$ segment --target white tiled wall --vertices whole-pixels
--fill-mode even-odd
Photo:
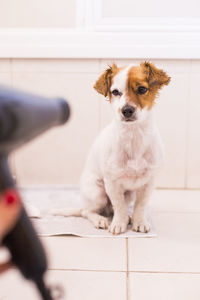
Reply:
[[[185,17],[199,17],[199,9],[196,8],[198,4],[195,0],[191,0],[189,6],[187,1],[181,1],[181,10],[180,7],[180,2],[178,1],[169,0],[165,2],[157,0],[150,0],[145,3],[145,11],[141,1],[135,2],[131,0],[101,0],[102,4],[103,14],[104,17],[113,17],[111,18],[120,17],[127,18],[136,17],[134,18],[147,17],[145,18],[157,17],[162,18],[171,16],[171,18],[176,17],[182,18]]]
[[[13,27],[22,28],[53,28],[60,27],[67,28],[74,27],[76,22],[75,17],[76,13],[75,8],[75,4],[76,4],[74,0],[59,0],[59,6],[57,0],[36,0],[32,1],[22,0],[15,1],[11,0],[7,0],[5,1],[1,1],[0,20],[0,28],[15,28]]]
[[[0,64],[0,81],[22,89],[50,96],[62,96],[67,98],[71,104],[72,114],[70,122],[60,128],[53,129],[41,137],[16,152],[12,161],[14,170],[21,184],[78,184],[81,171],[89,149],[96,135],[110,120],[112,116],[108,103],[104,100],[103,96],[97,95],[93,88],[93,84],[98,76],[112,60],[100,60],[34,59],[17,59],[7,60],[1,59]],[[157,107],[157,120],[165,146],[167,161],[165,167],[160,174],[157,183],[159,187],[182,188],[200,188],[200,160],[199,156],[200,148],[199,134],[200,130],[200,94],[199,90],[200,70],[200,61],[182,60],[151,60],[156,64],[166,70],[172,78],[170,85],[161,91]],[[115,60],[116,64],[123,65],[134,60]]]

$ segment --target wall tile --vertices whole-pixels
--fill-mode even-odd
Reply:
[[[185,186],[186,166],[186,145],[187,141],[186,137],[187,129],[187,105],[189,89],[188,78],[187,74],[170,73],[172,78],[169,86],[163,88],[163,91],[161,91],[156,110],[157,121],[158,125],[164,145],[166,153],[166,162],[164,167],[158,178],[157,185],[160,187],[171,187],[182,188]]]
[[[102,129],[111,122],[113,118],[113,114],[109,101],[106,101],[106,99],[103,95],[99,95],[100,111],[100,123],[101,129]]]
[[[126,66],[130,64],[134,64],[138,65],[143,60],[135,59],[103,59],[101,60],[100,61],[100,72],[102,72],[114,63],[118,65],[117,66],[121,67],[122,66]]]
[[[67,183],[78,184],[80,175],[87,155],[90,147],[98,131],[99,125],[99,105],[98,98],[93,90],[92,86],[96,76],[88,74],[56,74],[14,73],[13,76],[14,85],[20,88],[49,96],[61,96],[67,98],[71,106],[71,118],[69,122],[62,127],[54,129],[23,148],[16,153],[15,161],[18,178],[21,184],[41,184],[45,183],[52,184],[60,184]]]
[[[12,84],[11,81],[11,73],[9,72],[10,68],[10,64],[9,60],[5,60],[3,59],[1,60],[0,61],[0,85],[5,85],[9,87],[10,85],[10,88]],[[13,155],[12,153],[9,157],[9,163],[12,170],[13,175],[15,176],[16,174],[15,166],[14,161]]]
[[[12,59],[12,71],[14,72],[31,73],[39,73],[41,72],[48,73],[95,73],[99,71],[99,60],[93,59]]]
[[[200,60],[193,59],[195,60],[191,60],[191,65],[190,72],[193,73],[198,73],[199,76],[200,70]]]
[[[0,70],[0,86],[1,84],[4,85],[11,86],[11,73],[7,72],[1,72]],[[1,69],[1,65],[0,67]]]
[[[10,72],[11,70],[11,60],[9,59],[0,59],[0,73],[5,72]]]
[[[200,157],[199,152],[200,154],[200,92],[199,88],[200,76],[200,68],[198,73],[196,68],[197,64],[193,64],[193,71],[195,72],[190,74],[190,97],[188,100],[188,113],[189,117],[188,120],[189,124],[188,135],[188,147],[187,160],[188,164],[187,173],[187,187],[192,188],[200,188]],[[198,65],[200,67],[199,62]]]
[[[150,59],[146,60],[149,61],[153,63],[158,67],[166,71],[170,75],[171,71],[173,73],[185,73],[190,72],[191,64],[192,64],[191,60],[181,60],[183,59],[177,60],[173,60],[167,59],[163,60],[159,59]],[[108,66],[113,64],[111,63],[115,63],[119,66],[125,66],[131,64],[139,65],[139,64],[147,59],[144,58],[140,58],[142,59],[107,59],[109,60],[104,59],[100,60],[100,70],[101,72],[105,70]],[[197,59],[193,64],[193,69],[197,69],[199,65],[199,61]]]
[[[159,59],[151,59],[150,61],[156,65],[157,67],[162,69],[168,73],[171,77],[171,72],[172,74],[177,73],[185,73],[183,74],[190,72],[191,62],[191,60],[185,60],[181,59],[179,60],[167,59],[163,60]]]

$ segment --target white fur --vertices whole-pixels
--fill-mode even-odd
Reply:
[[[114,114],[114,119],[97,137],[89,153],[81,178],[80,186],[83,203],[83,207],[79,210],[60,210],[53,213],[67,216],[72,215],[80,215],[89,219],[97,228],[109,228],[110,233],[118,234],[126,231],[129,220],[127,208],[127,201],[133,201],[135,195],[135,202],[134,213],[132,217],[133,230],[144,232],[149,231],[149,225],[146,216],[146,205],[152,190],[155,175],[158,168],[162,164],[163,158],[162,146],[156,125],[154,124],[153,110],[139,109],[138,107],[136,113],[137,119],[132,122],[124,122],[122,116],[120,109],[127,103],[125,88],[129,67],[115,75],[111,90],[117,89],[123,94],[120,96],[113,96],[111,100],[111,104]],[[100,215],[101,210],[107,206],[109,198],[113,208],[114,215],[110,226],[108,219]]]

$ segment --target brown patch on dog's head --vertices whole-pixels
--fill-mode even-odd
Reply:
[[[157,68],[152,63],[146,62],[142,62],[139,67],[133,67],[129,70],[128,77],[127,87],[129,100],[133,102],[138,106],[142,108],[147,107],[147,109],[151,109],[154,103],[159,90],[165,85],[168,85],[170,81],[170,77],[162,70]]]
[[[109,96],[110,98],[110,89],[112,82],[113,77],[118,73],[120,69],[118,68],[116,64],[114,64],[106,70],[99,78],[96,82],[94,86],[97,92],[105,96],[105,97]]]

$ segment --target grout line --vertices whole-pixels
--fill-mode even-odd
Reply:
[[[56,75],[60,74],[63,75],[76,75],[78,74],[83,75],[81,74],[86,75],[84,74],[89,75],[94,75],[94,74],[98,76],[99,74],[99,72],[97,71],[88,71],[90,72],[82,71],[77,71],[73,72],[72,70],[72,72],[68,71],[51,71],[53,72],[49,71],[33,71],[23,70],[21,71],[14,71],[14,73],[18,75],[19,74],[25,74],[23,73],[30,74],[38,74],[47,75],[47,74],[51,75],[55,74]],[[3,72],[0,73],[7,73],[7,71]]]
[[[173,272],[165,271],[130,271],[126,272],[128,271],[110,270],[100,270],[78,269],[69,269],[53,268],[49,268],[48,271],[65,271],[70,272],[68,271],[77,272],[98,272],[103,273],[101,272],[112,273],[125,273],[129,275],[130,275],[130,273],[147,274],[180,274],[189,275],[187,274],[196,275],[200,275],[200,272],[190,272],[172,271]],[[126,285],[127,291],[127,300],[129,300],[129,284]],[[129,276],[128,277],[128,281],[129,281]],[[126,282],[128,283],[130,282]]]
[[[129,285],[129,257],[128,242],[128,238],[126,238],[126,299],[129,300],[130,296],[129,298],[130,295],[128,294],[130,293],[129,290],[130,292]]]
[[[101,100],[99,94],[98,95],[97,99],[98,103],[98,108],[99,112],[98,117],[98,132],[102,131],[101,130],[101,126],[102,120],[101,122],[102,118],[102,109]],[[101,59],[99,59],[98,62],[98,73],[100,73]]]
[[[167,214],[165,213],[172,214],[170,213],[177,214],[193,214],[197,215],[200,214],[200,211],[177,211],[169,210],[163,211],[165,210],[160,210],[152,209],[151,207],[151,212],[155,213],[159,213],[163,214],[161,213]]]
[[[16,155],[14,151],[11,155],[10,159],[11,163],[12,172],[13,176],[15,182],[17,182],[18,177],[17,174],[16,159]],[[10,73],[10,85],[13,89],[14,85],[13,70],[13,59],[11,58],[9,59]]]
[[[130,273],[153,274],[183,274],[188,275],[186,274],[196,275],[200,275],[200,271],[198,272],[192,272],[170,271],[142,271],[138,270],[132,271],[129,270],[127,273],[127,271],[111,270],[104,270],[86,269],[71,269],[53,268],[48,268],[48,271],[61,271],[84,272],[98,272],[115,273],[126,273],[126,274],[130,275]],[[129,283],[127,286],[127,294],[129,294]],[[128,275],[128,280],[129,278],[129,276]],[[128,300],[130,299],[128,298],[127,298]]]
[[[22,185],[19,187],[25,190],[28,189],[40,190],[43,189],[43,190],[48,189],[48,188],[52,190],[56,189],[57,190],[62,189],[66,190],[70,189],[74,189],[79,190],[79,186],[76,184],[40,184],[41,185],[35,184],[31,184],[27,185]],[[158,187],[154,190],[157,191],[155,190],[161,191],[159,190],[163,191],[167,190],[168,191],[200,191],[200,188],[184,188],[162,187]]]
[[[200,272],[187,272],[175,271],[169,272],[171,271],[140,271],[134,270],[136,271],[128,271],[131,273],[137,273],[152,274],[185,274],[185,275],[189,274],[200,275]]]
[[[184,181],[184,187],[187,188],[188,184],[188,179],[189,179],[188,175],[189,157],[189,137],[190,128],[191,116],[191,105],[187,105],[187,100],[185,104],[187,108],[186,110],[186,114],[185,116],[186,120],[185,135],[185,164]],[[188,99],[190,99],[191,93],[191,89],[190,84],[191,86],[191,75],[189,71],[188,74],[188,82],[187,99]],[[191,69],[191,59],[190,61],[190,71]]]
[[[79,191],[79,186],[74,184],[75,185],[71,184],[27,184],[23,185],[19,185],[18,187],[23,190],[26,191],[32,190],[36,191],[36,192],[41,190],[45,191],[47,189],[52,190],[50,191],[59,190],[72,190],[70,189],[74,190]]]
[[[178,191],[182,191],[180,190],[185,191],[200,191],[200,188],[196,188],[186,187],[188,188],[184,187],[177,188],[175,187],[158,187],[154,190],[156,191],[157,190],[165,190]]]
[[[14,87],[14,82],[13,69],[13,58],[11,58],[10,61],[10,73],[11,79],[10,77],[11,81],[11,86]]]
[[[76,271],[81,272],[99,272],[114,273],[127,273],[126,271],[114,270],[104,270],[88,269],[75,269],[71,268],[73,269],[56,268],[48,268],[48,271],[69,271],[78,272]]]
[[[126,271],[129,272],[129,258],[128,243],[128,237],[125,238],[126,242]]]

